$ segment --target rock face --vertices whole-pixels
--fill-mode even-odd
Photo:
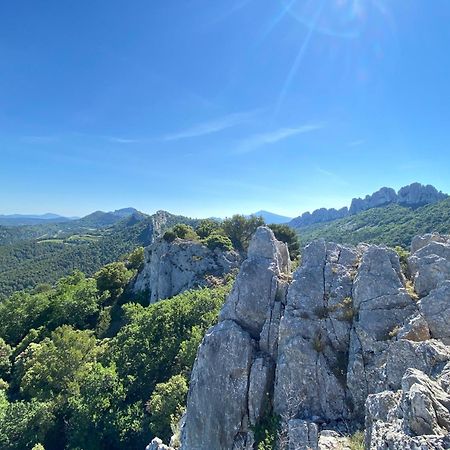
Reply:
[[[384,187],[379,190],[371,195],[367,195],[364,199],[356,198],[358,199],[353,199],[351,205],[349,209],[349,214],[356,214],[359,212],[369,209],[386,205],[397,202],[397,195],[394,189],[385,187]]]
[[[354,215],[372,208],[380,207],[396,203],[405,206],[414,208],[438,202],[447,198],[449,196],[441,192],[431,185],[422,185],[419,183],[414,183],[400,189],[397,194],[395,189],[384,187],[371,195],[368,195],[364,198],[354,198],[351,203],[350,208],[345,207],[338,210],[334,209],[327,209],[323,208],[316,210],[312,213],[306,212],[289,223],[293,228],[299,228],[314,224],[328,222],[343,218],[350,215]]]
[[[233,251],[224,252],[219,249],[213,251],[198,242],[178,239],[170,243],[159,237],[155,242],[145,249],[145,263],[143,268],[136,278],[133,288],[134,292],[147,292],[150,303],[176,295],[186,290],[196,287],[209,285],[217,277],[221,278],[228,273],[239,267],[240,259],[239,255]]]
[[[259,227],[249,246],[248,258],[243,264],[231,293],[221,312],[218,325],[209,330],[199,349],[192,373],[187,405],[186,423],[182,431],[182,450],[239,449],[251,449],[254,441],[251,426],[256,424],[266,412],[272,388],[277,350],[277,333],[278,325],[284,306],[290,262],[286,245],[277,241],[269,228]]]
[[[191,379],[185,424],[182,430],[182,450],[231,449],[252,449],[255,441],[253,431],[267,416],[274,414],[281,418],[280,439],[284,449],[318,449],[347,448],[350,442],[337,431],[366,426],[366,449],[450,449],[450,353],[448,324],[450,319],[450,275],[447,271],[450,255],[442,248],[450,244],[445,236],[430,235],[415,240],[410,261],[411,272],[420,300],[411,297],[396,253],[384,247],[364,245],[349,247],[318,241],[312,243],[303,250],[301,265],[290,278],[287,247],[278,242],[268,228],[260,227],[252,240],[248,258],[243,264],[233,289],[222,310],[219,323],[208,332],[199,348]],[[429,269],[428,258],[433,260],[433,270]]]
[[[434,186],[430,185],[425,186],[418,183],[414,183],[400,189],[398,193],[398,203],[402,205],[416,207],[434,203],[445,199],[449,196],[437,190]]]
[[[313,211],[313,213],[307,212],[296,218],[291,221],[290,225],[295,228],[299,228],[317,223],[322,223],[331,221],[343,218],[347,216],[349,213],[347,206],[337,210],[333,208],[329,209],[323,208]]]

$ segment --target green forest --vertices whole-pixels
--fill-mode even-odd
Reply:
[[[156,434],[166,439],[170,437],[180,417],[187,392],[187,382],[199,343],[206,330],[216,322],[218,312],[230,288],[231,281],[222,287],[191,291],[149,306],[142,306],[142,298],[129,295],[126,288],[136,271],[130,261],[109,264],[90,278],[79,272],[63,278],[52,287],[33,293],[19,292],[0,303],[0,449],[30,449],[40,443],[47,450],[64,448],[90,450],[107,449],[142,449]]]

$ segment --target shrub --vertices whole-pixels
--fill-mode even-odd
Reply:
[[[201,221],[195,229],[195,231],[200,238],[203,239],[207,238],[209,236],[214,233],[222,234],[224,233],[219,222],[211,219],[206,219]]]
[[[172,229],[172,230],[178,238],[185,239],[194,240],[198,240],[198,236],[197,234],[191,226],[184,224],[176,224]]]
[[[153,435],[160,437],[164,440],[170,439],[172,429],[171,424],[179,421],[183,412],[183,408],[188,390],[188,385],[186,379],[181,375],[175,375],[166,382],[157,384],[146,406],[147,411],[150,415],[150,429]]]
[[[105,266],[94,275],[97,283],[97,287],[100,292],[104,292],[109,291],[113,298],[117,298],[122,294],[124,289],[134,275],[133,271],[127,269],[123,262],[115,262]]]
[[[138,271],[141,270],[144,264],[144,247],[141,246],[136,248],[133,252],[128,255],[127,260],[127,268],[129,269],[133,269]]]
[[[165,241],[170,243],[174,241],[177,237],[176,233],[172,230],[168,230],[164,233],[163,238]]]
[[[205,245],[209,248],[209,249],[214,250],[218,248],[225,251],[229,251],[233,250],[233,245],[230,239],[226,236],[221,235],[216,233],[214,233],[210,235],[204,240]]]
[[[225,233],[230,239],[235,249],[241,252],[247,251],[251,237],[259,226],[264,225],[264,220],[260,217],[253,217],[247,218],[241,215],[235,215],[230,218],[225,219],[223,223],[223,229]]]

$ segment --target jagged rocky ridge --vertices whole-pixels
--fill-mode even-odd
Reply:
[[[364,199],[360,198],[353,198],[350,208],[345,207],[338,210],[333,208],[329,209],[323,208],[316,210],[313,213],[307,212],[291,221],[290,225],[295,228],[299,228],[318,223],[323,223],[347,217],[369,209],[394,204],[415,208],[440,201],[445,199],[449,196],[437,190],[434,186],[416,183],[403,187],[397,192],[391,188],[384,187],[371,195],[367,195]]]
[[[241,450],[254,448],[254,428],[267,414],[277,414],[283,419],[279,435],[282,446],[291,450],[332,448],[339,440],[335,432],[366,427],[366,449],[388,449],[450,448],[450,330],[450,237],[430,235],[414,239],[409,265],[409,275],[414,284],[415,293],[402,272],[397,254],[390,249],[367,245],[347,247],[322,241],[313,242],[304,249],[301,267],[291,276],[287,247],[275,239],[270,229],[260,226],[255,235],[232,291],[220,314],[219,323],[207,332],[199,349],[192,374],[182,434],[182,450]]]
[[[234,251],[224,251],[219,249],[211,250],[201,243],[188,240],[178,239],[170,243],[160,237],[149,246],[145,248],[145,260],[143,269],[138,274],[133,286],[133,292],[146,292],[149,302],[151,303],[174,296],[189,289],[206,286],[210,286],[219,281],[227,274],[238,268],[241,261],[239,254]]]

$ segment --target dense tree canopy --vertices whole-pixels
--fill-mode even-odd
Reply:
[[[205,332],[217,319],[218,312],[231,286],[186,292],[170,299],[145,307],[133,302],[133,297],[121,295],[134,272],[132,258],[128,258],[123,262],[109,264],[101,269],[94,278],[88,278],[79,271],[58,281],[54,287],[47,286],[34,292],[19,292],[0,303],[0,449],[27,450],[42,444],[46,450],[59,450],[63,448],[94,450],[143,449],[157,432],[166,439],[170,436],[172,427],[180,418],[187,391],[187,382],[199,344]],[[138,254],[135,262],[141,261]]]

